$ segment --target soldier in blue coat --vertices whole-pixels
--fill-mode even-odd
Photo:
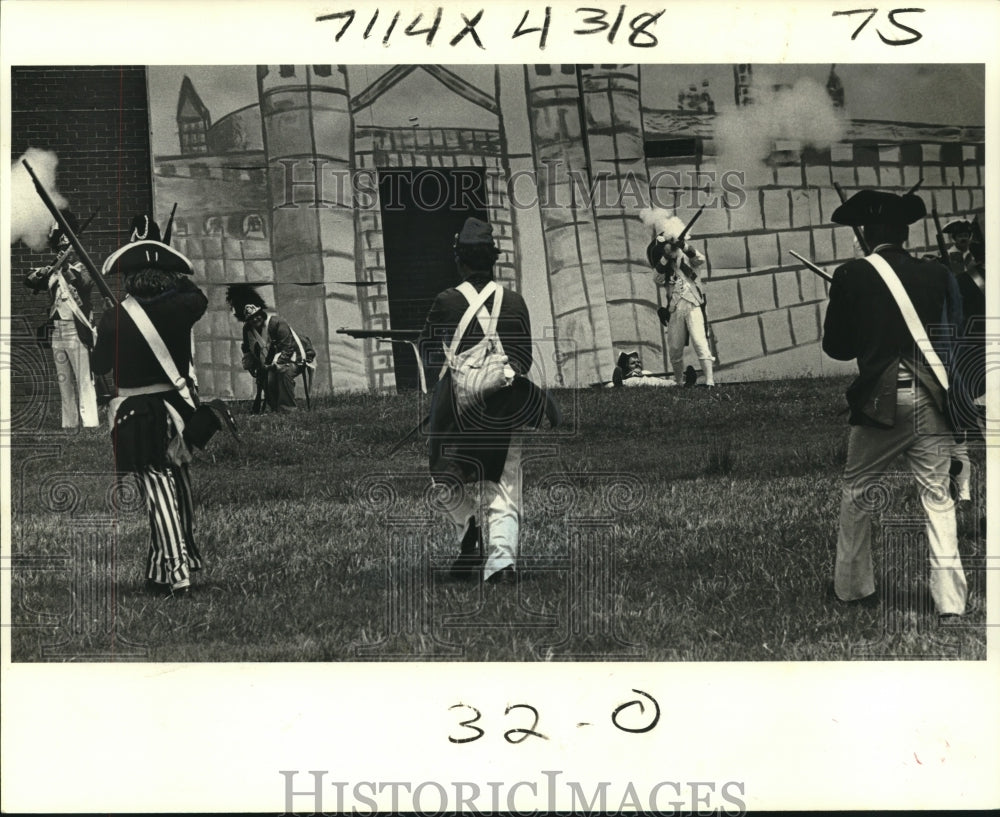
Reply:
[[[460,556],[454,567],[455,576],[481,577],[491,585],[516,582],[521,499],[521,443],[517,430],[524,426],[537,427],[544,416],[557,423],[556,407],[527,377],[533,362],[531,327],[527,305],[519,294],[504,287],[496,329],[512,374],[512,382],[478,404],[461,409],[456,398],[451,367],[446,370],[433,391],[429,424],[429,470],[435,482],[462,486],[448,511],[460,545]],[[493,269],[499,253],[492,236],[492,227],[479,219],[467,219],[453,246],[459,273],[465,287],[447,289],[437,296],[428,314],[418,343],[427,370],[442,366],[457,329],[470,304],[465,292],[478,293],[493,282]],[[456,347],[459,356],[483,340],[484,332],[478,320],[472,320]],[[485,555],[480,557],[481,522],[485,528]],[[474,488],[478,482],[482,487],[482,512]],[[484,307],[488,313],[494,305],[495,294],[488,298]]]
[[[163,242],[157,225],[148,215],[133,219],[131,241],[106,259],[102,274],[120,273],[126,298],[102,313],[92,361],[95,373],[112,372],[116,393],[109,406],[116,471],[135,474],[147,506],[150,525],[150,543],[146,563],[146,589],[164,597],[185,595],[191,587],[191,573],[201,569],[204,563],[194,538],[194,506],[188,464],[190,457],[183,442],[196,410],[188,387],[184,392],[172,380],[130,310],[136,304],[159,338],[178,375],[188,377],[191,368],[192,330],[207,310],[208,299],[192,280],[193,270],[190,260]]]
[[[822,343],[825,353],[838,360],[857,360],[859,374],[847,391],[851,425],[841,501],[833,590],[840,601],[877,601],[871,553],[871,508],[866,499],[898,456],[904,456],[919,486],[930,550],[930,590],[939,615],[958,616],[965,612],[967,585],[958,549],[954,501],[949,498],[949,471],[953,446],[952,430],[946,411],[946,394],[917,345],[888,286],[870,261],[856,258],[838,267],[833,275]],[[910,224],[924,217],[927,211],[920,197],[862,189],[832,213],[834,223],[862,227],[873,256],[882,257],[900,281],[924,329],[946,322],[961,325],[961,304],[954,279],[947,268],[938,262],[916,259],[904,249]]]

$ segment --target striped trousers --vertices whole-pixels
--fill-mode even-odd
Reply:
[[[202,569],[202,560],[193,538],[193,502],[188,465],[172,466],[161,469],[149,467],[137,474],[149,514],[150,526],[150,546],[147,558],[147,578],[162,584],[172,584],[190,578],[190,571]]]

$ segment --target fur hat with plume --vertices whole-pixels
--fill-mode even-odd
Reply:
[[[233,310],[234,315],[239,321],[243,322],[254,313],[268,308],[265,302],[254,286],[249,284],[232,284],[227,287],[226,300]]]

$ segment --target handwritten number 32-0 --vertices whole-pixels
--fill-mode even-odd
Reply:
[[[646,707],[641,698],[623,703],[614,710],[611,716],[612,724],[621,731],[632,733],[642,733],[651,731],[660,720],[660,709],[656,700],[647,693],[637,689],[632,690],[652,704],[652,711],[647,714]],[[540,717],[539,712],[534,706],[527,704],[514,704],[506,707],[504,715],[509,715],[516,710],[528,710],[532,716],[531,726],[522,726],[509,729],[504,732],[504,739],[510,744],[518,744],[531,737],[549,740],[548,736],[537,730]],[[468,704],[459,703],[449,707],[449,711],[459,709],[471,711],[472,717],[459,721],[458,725],[468,732],[457,735],[448,735],[449,742],[457,744],[473,742],[485,736],[485,730],[475,724],[483,717],[479,709]],[[619,717],[633,707],[637,707],[640,717],[631,724],[623,723]]]
[[[877,34],[883,43],[892,46],[900,46],[912,44],[921,39],[923,34],[914,29],[897,21],[896,16],[907,13],[922,13],[926,10],[919,8],[903,8],[890,11],[887,16],[890,23],[897,28],[913,35],[912,37],[897,39],[890,39],[883,35],[881,31],[876,29]],[[868,15],[853,33],[851,37],[852,41],[856,39],[864,28],[878,12],[878,8],[869,8],[844,11],[834,11],[831,16],[864,14]]]

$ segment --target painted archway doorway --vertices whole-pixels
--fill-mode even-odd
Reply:
[[[379,187],[390,323],[393,330],[420,330],[436,294],[459,283],[453,250],[454,238],[470,215],[487,221],[485,169],[476,167],[432,168],[409,168],[387,168],[379,170]],[[392,343],[397,390],[420,388],[413,347],[404,343]],[[427,371],[428,389],[436,382],[438,371]]]

